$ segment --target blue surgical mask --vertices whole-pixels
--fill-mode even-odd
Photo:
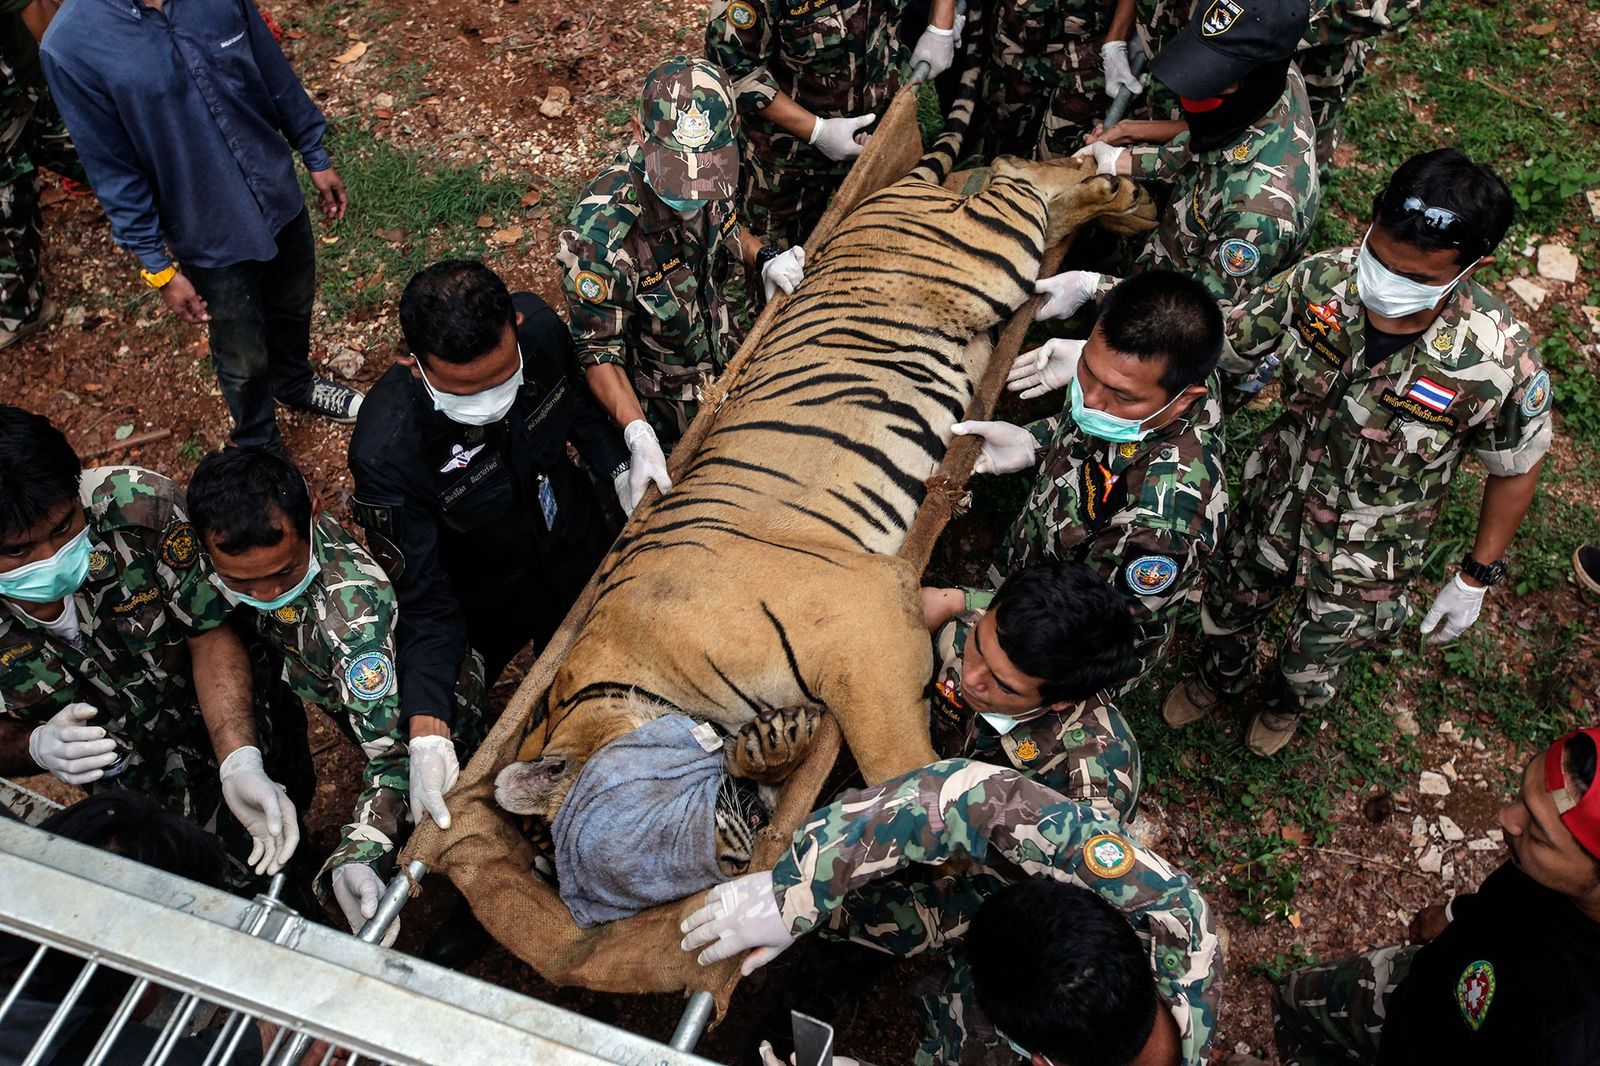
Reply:
[[[658,191],[657,196],[665,204],[679,214],[680,217],[691,217],[705,207],[709,201],[702,200],[673,198],[662,195]]]
[[[76,592],[83,584],[88,575],[90,551],[87,525],[50,557],[15,569],[0,576],[0,596],[30,603],[55,603]]]
[[[985,712],[980,712],[979,716],[1001,736],[1009,734],[1021,722],[1017,718],[1001,714]]]
[[[275,611],[302,595],[309,587],[319,572],[314,553],[310,551],[305,575],[295,586],[272,600],[261,600],[244,594],[224,585],[232,596],[240,602],[263,612]]]
[[[1141,420],[1131,420],[1096,409],[1087,407],[1079,380],[1075,374],[1070,383],[1069,391],[1072,419],[1083,431],[1093,437],[1110,442],[1131,443],[1143,440],[1153,430],[1144,428],[1144,423],[1159,416],[1171,406],[1183,393],[1175,394],[1162,408]]]

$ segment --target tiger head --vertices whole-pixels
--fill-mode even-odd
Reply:
[[[1157,221],[1157,206],[1149,194],[1128,178],[1097,175],[1094,161],[1088,157],[1035,162],[1004,155],[995,160],[991,168],[991,179],[1007,177],[1026,183],[1045,197],[1048,214],[1046,247],[1054,245],[1083,225],[1091,221],[1112,232],[1127,235],[1142,233],[1154,228]]]

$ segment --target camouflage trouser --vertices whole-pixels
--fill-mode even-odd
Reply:
[[[1098,44],[1088,38],[1069,38],[1047,61],[1025,56],[1021,64],[995,58],[985,73],[980,98],[982,115],[966,154],[977,154],[988,160],[1004,155],[1046,159],[1070,154],[1083,144],[1083,137],[1103,115],[1110,101],[1104,96],[1104,74]]]
[[[1304,77],[1317,139],[1316,153],[1322,185],[1326,188],[1333,156],[1342,136],[1342,115],[1356,84],[1364,74],[1371,44],[1368,40],[1353,40],[1340,45],[1314,47],[1298,53],[1296,59]]]
[[[1068,84],[1056,88],[1050,95],[1045,111],[1035,155],[1042,160],[1068,157],[1083,146],[1085,137],[1104,116],[1112,101],[1104,93],[1105,81],[1102,59],[1097,41],[1075,39],[1068,42]]]
[[[669,454],[684,434],[698,412],[700,404],[697,399],[678,399],[660,396],[638,396],[642,411],[647,421],[655,431],[664,454]]]
[[[1207,646],[1200,673],[1208,686],[1219,695],[1238,695],[1250,685],[1262,623],[1285,595],[1297,595],[1288,629],[1278,650],[1278,667],[1286,694],[1301,711],[1322,708],[1336,696],[1342,666],[1358,652],[1396,639],[1409,615],[1409,601],[1403,585],[1366,589],[1390,596],[1374,602],[1351,593],[1333,596],[1308,586],[1296,589],[1293,573],[1281,573],[1261,563],[1261,552],[1250,536],[1229,536],[1222,550],[1215,554],[1206,574],[1201,615]]]
[[[786,133],[776,138],[751,130],[741,168],[742,198],[745,230],[767,243],[774,243],[786,248],[802,244],[811,234],[847,174],[853,161],[831,162],[809,145],[799,143]],[[790,152],[773,151],[773,140],[793,144]]]
[[[1283,1066],[1340,1066],[1351,1063],[1375,1063],[1389,999],[1406,975],[1419,946],[1394,945],[1342,960],[1310,966],[1287,975],[1274,988],[1272,1002],[1276,1044]]]
[[[0,59],[0,330],[11,331],[39,316],[44,294],[40,273],[42,242],[42,223],[36,171],[42,166],[82,182],[84,175],[61,118],[42,79],[36,86],[11,85],[9,68]]]

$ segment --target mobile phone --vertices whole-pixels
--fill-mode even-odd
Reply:
[[[831,1066],[833,1059],[833,1049],[834,1031],[831,1025],[796,1011],[791,1011],[792,1032],[795,1049],[795,1066]]]

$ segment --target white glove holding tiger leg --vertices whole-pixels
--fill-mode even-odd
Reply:
[[[836,162],[859,156],[864,149],[864,139],[867,135],[858,132],[876,120],[876,114],[870,114],[832,118],[817,117],[809,142],[831,160]]]
[[[1037,462],[1038,441],[1025,429],[1005,421],[974,421],[958,422],[951,427],[955,435],[974,435],[982,439],[982,448],[973,471],[980,474],[1005,474],[1032,468]]]
[[[629,491],[631,499],[625,505],[625,509],[631,516],[652,481],[664,496],[673,486],[666,470],[666,460],[654,430],[644,419],[635,419],[624,428],[623,436],[630,453]]]
[[[775,957],[792,944],[794,938],[782,918],[777,905],[771,871],[761,871],[716,885],[708,892],[706,904],[681,922],[680,931],[686,934],[680,945],[686,952],[705,946],[697,958],[700,965],[710,965],[747,951],[751,952],[741,965],[741,973],[746,976]]]
[[[1457,638],[1477,621],[1487,588],[1468,585],[1458,574],[1441,588],[1423,622],[1421,628],[1423,635],[1429,637],[1429,644],[1447,643]],[[1433,632],[1442,620],[1444,624],[1437,634]]]
[[[385,887],[381,878],[369,863],[351,862],[335,867],[330,875],[335,898],[353,933],[359,933],[368,920],[375,915]],[[397,938],[400,923],[398,917],[389,926],[380,942],[383,947],[391,947]]]
[[[1008,373],[1006,389],[1019,393],[1023,399],[1035,398],[1064,387],[1071,382],[1086,340],[1053,339],[1036,349],[1019,355]]]
[[[1067,271],[1050,277],[1038,279],[1035,283],[1035,293],[1047,297],[1035,312],[1035,321],[1069,318],[1090,300],[1103,279],[1103,275],[1090,271]]]
[[[420,826],[424,815],[431,816],[441,829],[449,830],[451,819],[444,797],[459,777],[458,759],[452,738],[439,735],[414,736],[408,741],[410,814],[414,824]]]
[[[1098,175],[1114,176],[1118,174],[1118,170],[1121,159],[1128,153],[1127,149],[1111,145],[1103,141],[1094,141],[1075,152],[1073,158],[1092,156],[1096,164]]]
[[[804,277],[805,251],[803,246],[796,245],[772,258],[761,270],[765,298],[770,301],[777,290],[781,289],[786,294],[792,294]]]

